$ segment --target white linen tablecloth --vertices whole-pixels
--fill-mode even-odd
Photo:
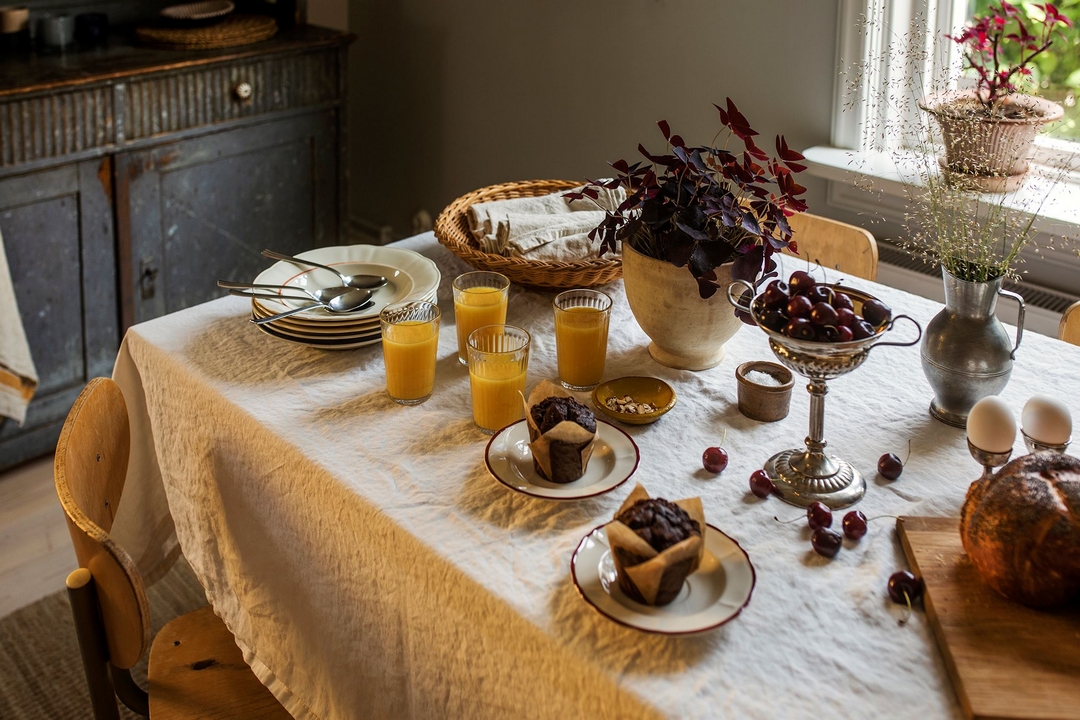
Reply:
[[[133,418],[133,465],[113,532],[154,576],[177,552],[171,526],[216,611],[232,630],[258,674],[297,717],[364,718],[953,717],[960,711],[924,614],[899,627],[902,610],[886,597],[886,578],[905,564],[890,517],[870,521],[870,534],[829,561],[812,553],[805,523],[776,524],[803,512],[774,499],[760,501],[748,493],[747,477],[774,452],[800,444],[807,431],[809,396],[797,381],[789,418],[769,425],[748,420],[737,411],[734,368],[747,359],[772,359],[762,332],[744,327],[729,343],[721,366],[701,373],[671,370],[652,362],[619,282],[606,288],[614,300],[606,377],[641,373],[666,378],[678,391],[679,405],[658,424],[627,429],[641,448],[641,462],[633,481],[604,497],[563,505],[514,494],[489,477],[482,457],[487,438],[472,426],[467,371],[457,363],[450,282],[466,268],[426,234],[399,243],[433,258],[441,268],[443,321],[435,393],[424,405],[401,408],[387,399],[380,347],[329,353],[276,341],[250,326],[246,301],[228,297],[135,326],[125,339],[115,370]],[[653,637],[611,623],[578,597],[569,577],[570,556],[583,535],[612,516],[635,482],[666,498],[701,496],[707,518],[746,548],[758,572],[752,601],[736,621],[704,637]],[[826,406],[826,437],[832,449],[865,471],[870,489],[859,507],[870,519],[882,515],[957,515],[967,486],[981,471],[966,452],[963,433],[934,421],[926,411],[931,394],[914,347],[876,349],[863,367],[831,384]],[[1080,349],[1029,333],[1004,397],[1017,412],[1034,392],[1049,392],[1074,405],[1080,391]],[[507,321],[528,328],[533,338],[528,385],[556,374],[551,295],[512,287]],[[893,289],[851,279],[925,324],[941,306]],[[876,459],[886,451],[904,455],[910,438],[912,456],[900,480],[888,483],[875,475]],[[726,427],[730,465],[720,477],[702,471],[701,451],[717,442]],[[901,325],[896,339],[914,335]]]

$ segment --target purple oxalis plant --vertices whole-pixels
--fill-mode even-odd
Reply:
[[[787,247],[796,250],[787,218],[808,208],[802,198],[806,190],[792,176],[806,169],[803,155],[789,148],[783,135],[775,138],[776,158],[759,147],[754,139],[758,134],[728,97],[725,108],[715,105],[722,127],[710,146],[690,146],[663,121],[657,123],[668,146],[664,154],[655,155],[639,144],[638,151],[648,162],[629,163],[623,159],[610,164],[616,176],[608,181],[590,181],[579,191],[565,194],[567,199],[597,198],[599,188],[626,188],[627,199],[589,234],[590,239],[600,241],[600,255],[615,251],[620,240],[646,255],[689,269],[703,298],[710,298],[720,287],[715,268],[733,260],[731,276],[754,283],[775,275],[776,264],[771,256]],[[733,140],[743,146],[740,152],[726,148]],[[723,135],[724,147],[714,146]]]
[[[1003,0],[996,5],[992,4],[987,15],[977,16],[955,36],[946,36],[962,48],[966,67],[972,69],[977,74],[977,97],[987,112],[992,112],[1001,99],[1019,91],[1015,81],[1031,75],[1030,65],[1036,57],[1049,49],[1064,27],[1071,27],[1072,22],[1051,3],[1035,6],[1044,13],[1042,20],[1025,23],[1020,9]],[[1015,62],[1007,62],[1006,56],[1017,58]]]

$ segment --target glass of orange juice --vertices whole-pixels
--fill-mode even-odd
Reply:
[[[380,314],[387,391],[392,400],[403,405],[414,405],[422,403],[429,398],[433,390],[436,366],[441,312],[437,305],[426,301],[400,303],[384,307]]]
[[[503,325],[506,321],[508,292],[510,281],[506,276],[498,273],[483,271],[464,273],[457,277],[453,283],[456,328],[457,328],[459,362],[468,365],[467,343],[471,333],[479,327],[490,325]]]
[[[521,419],[524,415],[524,403],[522,397],[525,387],[531,337],[528,332],[518,327],[500,324],[481,327],[473,331],[467,339],[468,361],[474,422],[481,431],[490,434]]]
[[[603,292],[584,289],[561,292],[554,300],[555,329],[557,352],[558,373],[561,384],[568,389],[575,391],[591,390],[601,381],[605,367],[609,322],[612,303],[611,298]]]

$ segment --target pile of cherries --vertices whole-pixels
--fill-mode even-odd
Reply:
[[[786,283],[778,279],[771,282],[759,297],[763,307],[757,318],[764,327],[794,339],[833,343],[864,339],[872,336],[892,318],[892,310],[881,301],[874,299],[864,302],[861,309],[862,315],[856,314],[854,304],[850,296],[818,282],[806,271],[795,271]]]
[[[861,511],[855,510],[846,513],[842,521],[843,536],[831,528],[833,521],[832,511],[823,503],[815,501],[807,507],[807,519],[808,525],[813,532],[811,542],[814,551],[823,556],[829,558],[836,557],[842,546],[842,538],[846,537],[851,540],[857,542],[867,533],[867,518]]]

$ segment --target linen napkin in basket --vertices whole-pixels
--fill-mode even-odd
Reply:
[[[630,598],[649,605],[666,605],[677,597],[686,578],[698,569],[704,550],[703,534],[706,530],[703,508],[699,497],[673,501],[698,523],[702,535],[693,535],[659,553],[631,528],[616,519],[605,526],[620,589]],[[615,514],[616,518],[640,500],[648,499],[649,495],[642,485],[638,484]]]
[[[605,212],[616,210],[625,198],[625,190],[600,188],[596,202],[588,199],[568,201],[563,196],[568,190],[542,196],[506,199],[474,204],[467,210],[470,231],[484,252],[531,259],[563,261],[578,260],[591,256],[596,248],[587,236],[603,219]]]
[[[17,421],[20,425],[25,421],[26,411],[38,385],[38,377],[20,315],[2,237],[0,234],[0,416],[7,416]]]

